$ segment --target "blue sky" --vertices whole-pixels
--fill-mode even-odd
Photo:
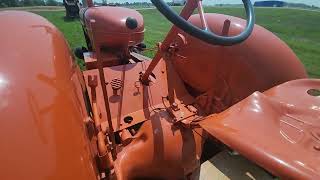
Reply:
[[[243,2],[240,0],[203,0],[203,3],[206,4],[240,4]],[[282,0],[286,2],[299,3],[304,3],[310,5],[314,5],[320,7],[320,0]],[[107,2],[152,2],[149,0],[107,0]],[[101,0],[95,0],[93,1],[101,2]],[[251,0],[253,2],[258,1],[260,0]],[[170,0],[165,0],[168,1],[172,1]],[[61,1],[63,0],[59,0]]]

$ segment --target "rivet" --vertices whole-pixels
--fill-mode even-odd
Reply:
[[[173,104],[172,102],[172,107],[175,108],[179,107],[178,106],[178,104],[174,102]]]
[[[314,148],[315,150],[320,151],[320,146],[319,145],[315,145]]]

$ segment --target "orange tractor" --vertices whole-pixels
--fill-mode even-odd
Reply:
[[[309,79],[302,64],[290,48],[276,36],[259,25],[255,25],[255,14],[250,0],[242,0],[246,14],[247,20],[220,14],[204,13],[201,0],[189,0],[179,15],[162,0],[151,0],[154,5],[173,25],[163,41],[157,44],[158,51],[152,60],[140,54],[145,48],[143,44],[145,28],[142,15],[135,10],[118,7],[94,7],[92,1],[88,0],[88,7],[80,11],[80,17],[89,49],[78,53],[85,60],[86,70],[81,72],[61,32],[53,25],[45,19],[32,13],[15,11],[0,11],[1,33],[0,99],[1,152],[0,157],[1,163],[0,179],[196,179],[202,162],[206,161],[203,155],[213,156],[222,151],[229,151],[241,155],[274,176],[286,179],[320,179],[320,81],[316,79]],[[198,9],[199,14],[193,14],[194,9]]]

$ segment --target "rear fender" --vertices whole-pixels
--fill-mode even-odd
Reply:
[[[0,156],[1,166],[0,179],[45,179],[49,178],[56,179],[96,179],[96,170],[86,133],[84,121],[88,116],[85,106],[83,95],[85,85],[81,72],[76,64],[68,46],[63,36],[56,27],[40,16],[28,12],[10,11],[1,11],[0,16],[0,21],[2,25],[0,29],[1,38],[0,69],[0,142],[1,152]],[[16,172],[19,166],[19,173]]]

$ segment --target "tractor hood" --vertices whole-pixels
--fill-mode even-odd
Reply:
[[[118,7],[102,6],[100,7],[93,7],[81,9],[80,14],[81,21],[85,28],[91,40],[98,40],[103,46],[110,47],[120,47],[118,46],[126,47],[131,45],[135,45],[142,42],[144,37],[144,26],[143,17],[140,13],[135,10],[126,8]]]

